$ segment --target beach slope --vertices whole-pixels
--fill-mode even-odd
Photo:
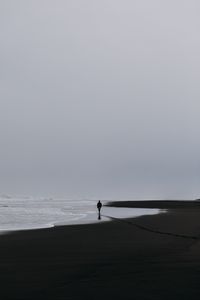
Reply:
[[[170,212],[121,221],[116,219],[109,222],[100,222],[96,224],[65,226],[38,230],[15,232],[0,236],[0,274],[1,296],[3,300],[54,299],[155,299],[197,299],[200,295],[200,245],[199,241],[200,233],[200,207],[198,201],[190,205],[182,203],[180,208],[166,202],[167,207],[162,203],[162,208],[168,208]],[[134,202],[129,203],[129,207],[134,207]],[[117,206],[113,202],[109,205]]]

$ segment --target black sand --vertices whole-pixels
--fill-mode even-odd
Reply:
[[[168,213],[151,216],[147,216],[129,220],[128,223],[115,220],[105,223],[86,225],[66,226],[48,229],[17,232],[0,236],[0,292],[2,300],[49,299],[158,299],[198,299],[200,295],[200,207],[198,202],[186,203],[179,207],[175,204],[162,201],[161,208],[170,208]],[[134,206],[134,202],[129,202],[129,206]],[[134,224],[144,227],[144,230],[134,225]],[[148,207],[148,202],[141,207]]]

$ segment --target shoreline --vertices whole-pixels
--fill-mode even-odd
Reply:
[[[186,239],[179,236],[164,235],[143,230],[124,222],[116,220],[91,224],[58,226],[51,228],[19,231],[0,236],[0,272],[1,292],[3,300],[31,300],[88,299],[152,299],[196,299],[200,294],[199,282],[200,278],[200,245],[199,240]],[[200,236],[200,207],[189,208],[185,206],[185,209],[169,209],[168,213],[125,219],[145,227],[161,231],[168,231],[179,234]]]
[[[77,216],[73,219],[67,219],[67,215],[65,221],[53,220],[46,223],[30,224],[29,223],[20,225],[20,224],[17,226],[7,225],[7,227],[2,227],[1,229],[1,223],[0,226],[0,235],[2,234],[6,234],[7,232],[11,232],[33,230],[56,227],[61,226],[77,225],[92,224],[99,223],[98,217],[98,213],[96,210],[96,205],[94,206],[93,204],[93,210],[91,215],[91,210],[89,213],[85,212],[83,217],[79,217]],[[134,208],[136,209],[130,208],[121,208],[121,209],[117,207],[113,208],[112,209],[107,206],[107,201],[104,205],[103,212],[105,212],[105,214],[110,214],[114,216],[119,216],[119,218],[135,218],[139,216],[147,215],[151,215],[159,213],[159,209],[154,209]],[[110,218],[104,217],[106,218],[102,217],[101,222],[108,222]]]

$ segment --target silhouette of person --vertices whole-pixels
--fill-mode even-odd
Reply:
[[[102,202],[101,204],[100,199],[97,204],[98,214],[98,218],[100,221],[101,217],[101,213],[100,213],[102,206]]]

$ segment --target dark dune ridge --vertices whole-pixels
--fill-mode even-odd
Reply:
[[[0,236],[0,271],[1,299],[5,300],[52,299],[148,299],[198,299],[200,294],[200,205],[195,201],[192,206],[188,207],[188,203],[182,202],[180,210],[171,203],[169,212],[151,216],[147,216],[121,221],[115,219],[110,222],[101,222],[97,224],[65,226],[47,229],[16,232]],[[157,202],[156,207],[165,208],[170,204],[166,201],[161,203]],[[130,207],[138,206],[139,202],[129,202]],[[173,233],[172,235],[162,234],[156,231]],[[122,206],[124,202],[116,202]],[[181,235],[189,237],[184,239]],[[109,205],[118,206],[113,203]]]
[[[137,208],[150,208],[165,209],[169,209],[184,208],[182,209],[191,208],[195,208],[200,207],[200,201],[198,200],[190,201],[192,200],[142,200],[138,201],[112,201],[107,203],[106,206],[117,207]]]

